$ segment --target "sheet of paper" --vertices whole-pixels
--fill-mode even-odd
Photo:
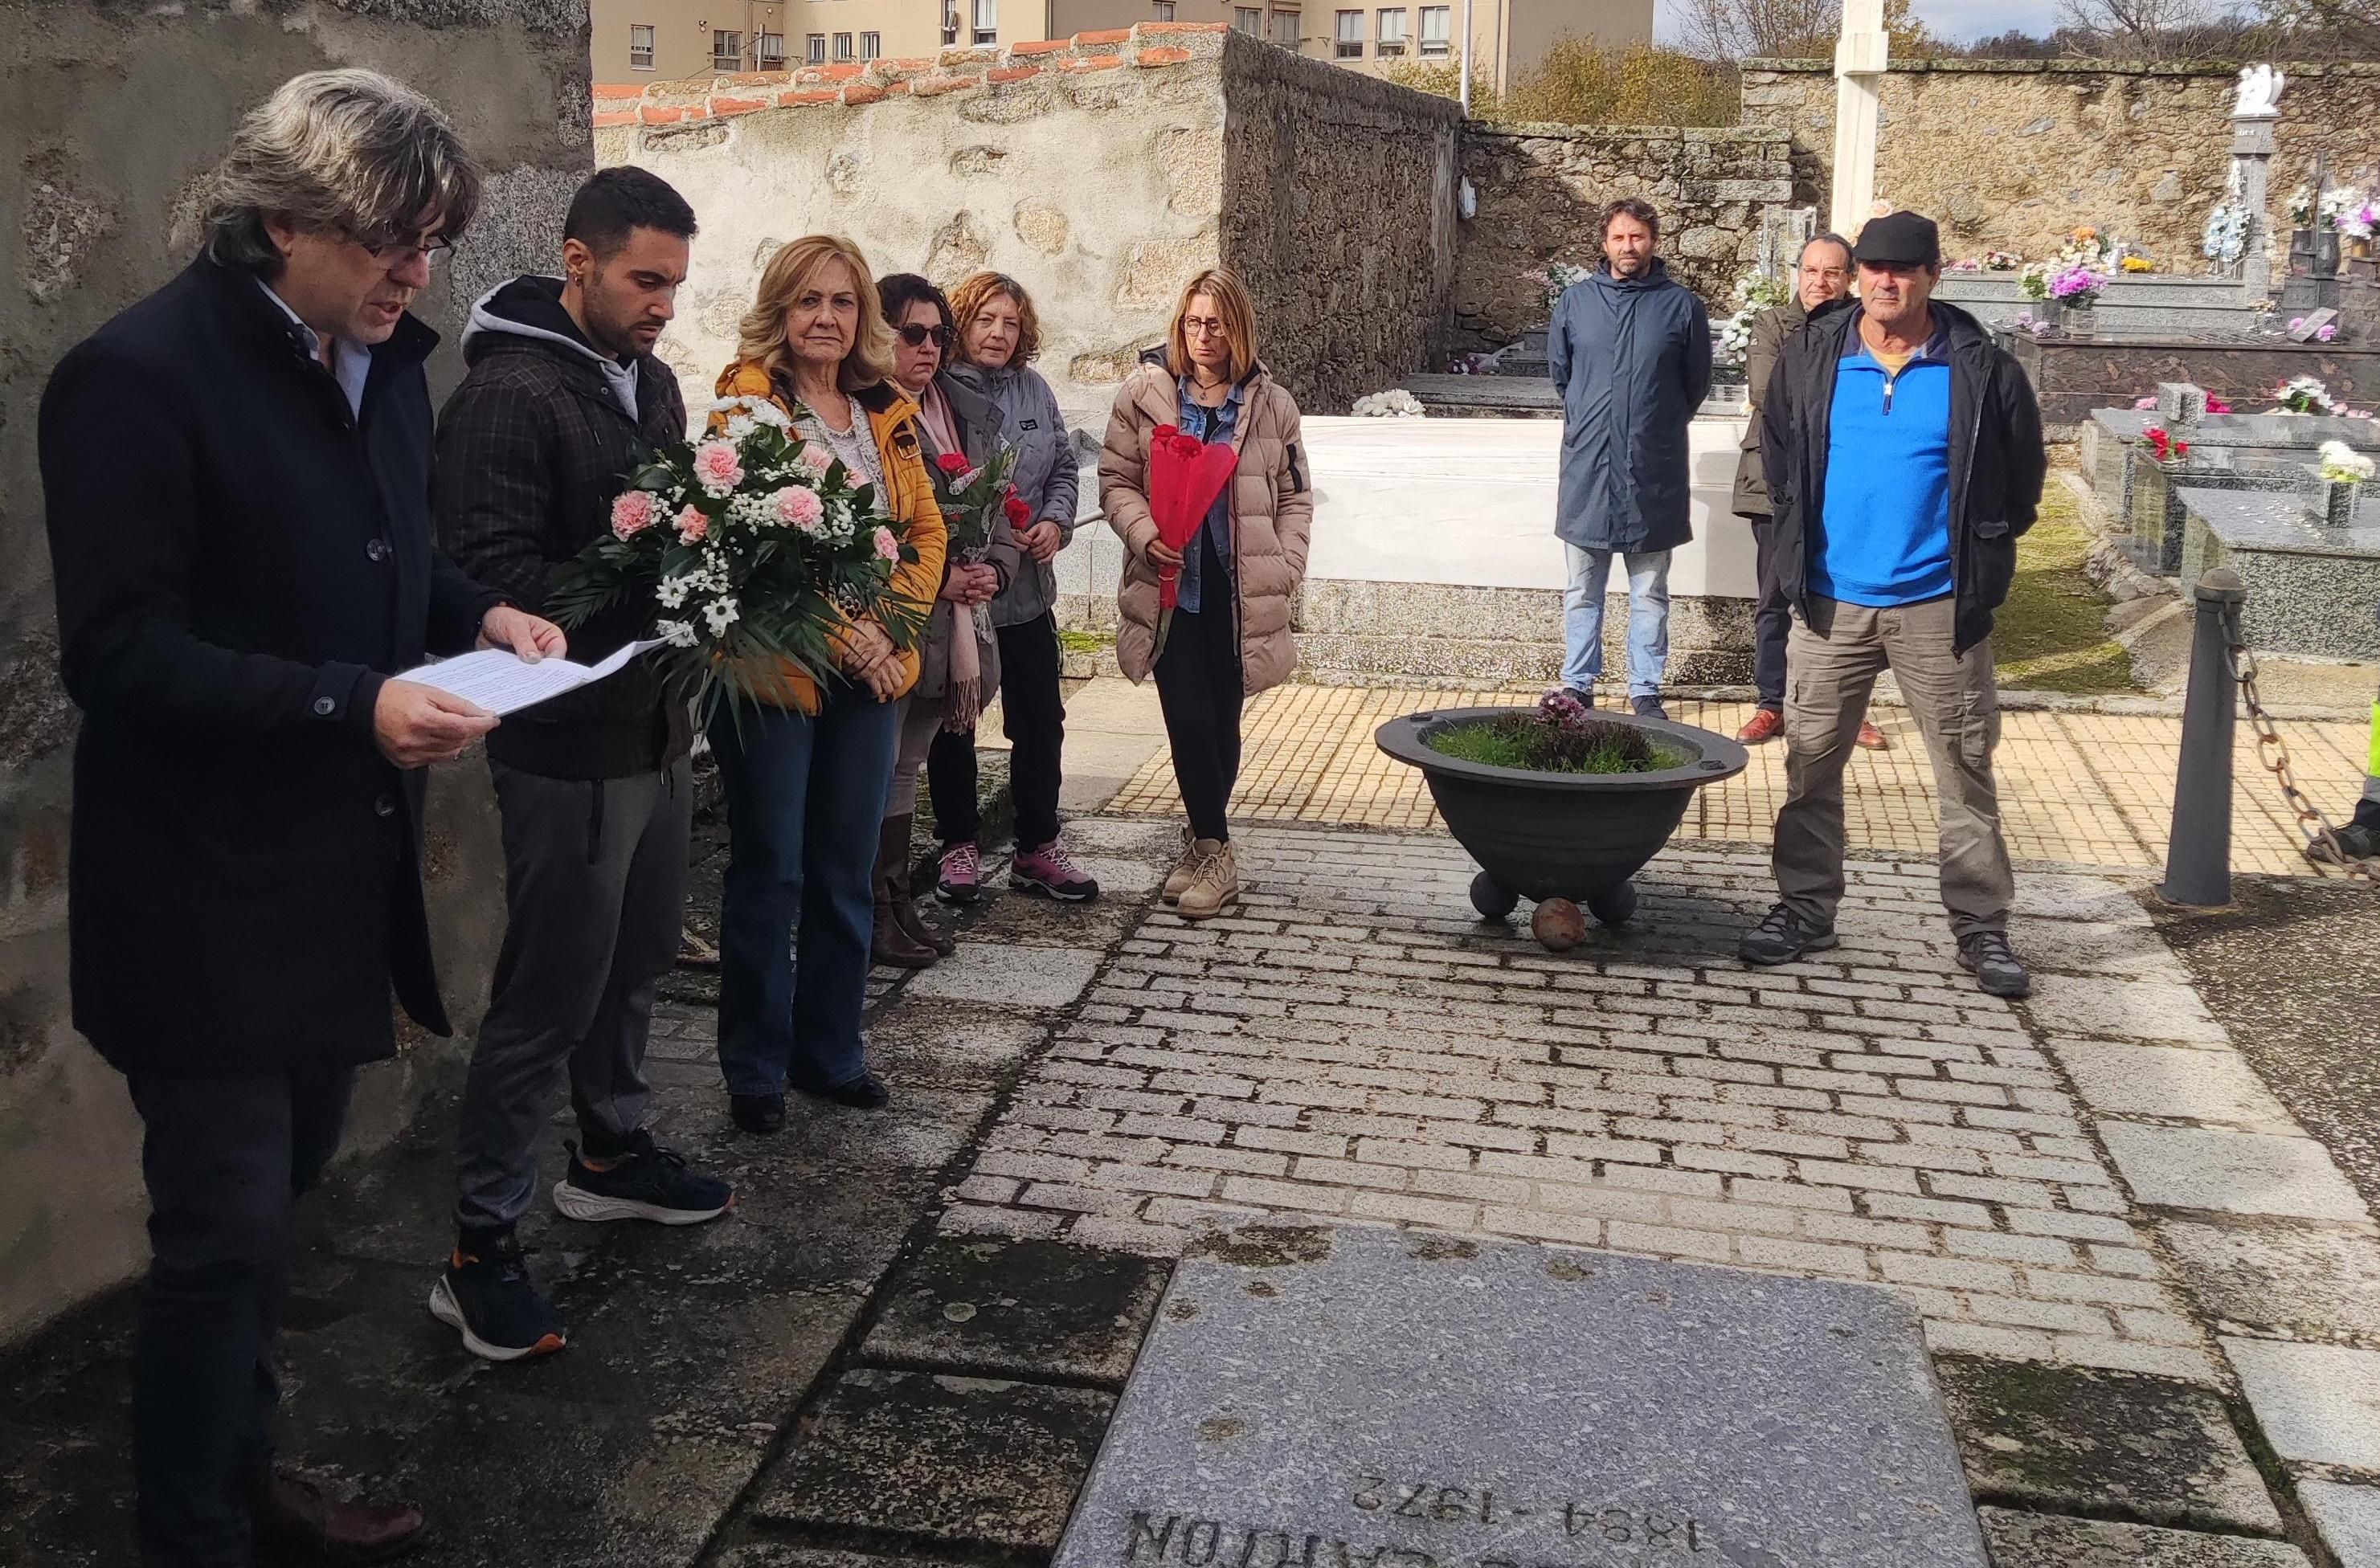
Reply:
[[[397,679],[430,686],[470,702],[500,717],[516,712],[615,673],[632,658],[663,644],[659,638],[627,643],[593,667],[554,657],[529,664],[507,649],[485,649],[425,665],[399,675]]]

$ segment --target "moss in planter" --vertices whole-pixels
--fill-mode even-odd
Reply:
[[[1682,766],[1691,759],[1653,742],[1645,731],[1629,725],[1593,720],[1579,724],[1550,723],[1531,711],[1454,726],[1429,735],[1427,745],[1443,754],[1488,766],[1525,770],[1604,775],[1657,771]]]

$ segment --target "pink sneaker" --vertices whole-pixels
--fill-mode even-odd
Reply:
[[[1033,850],[1019,849],[1012,863],[1011,887],[1024,892],[1069,902],[1088,901],[1097,898],[1099,890],[1097,881],[1083,872],[1056,839]]]
[[[943,850],[939,861],[936,897],[947,905],[972,905],[980,896],[980,858],[978,844],[968,841],[949,845]]]

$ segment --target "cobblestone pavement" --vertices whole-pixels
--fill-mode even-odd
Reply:
[[[1759,855],[1673,846],[1640,879],[1644,903],[1630,929],[1551,956],[1520,931],[1468,918],[1469,859],[1447,838],[1270,828],[1243,839],[1247,898],[1240,916],[1194,927],[1160,911],[1102,969],[1079,1012],[994,1128],[941,1227],[1169,1252],[1202,1224],[1278,1213],[1477,1232],[1885,1284],[1920,1309],[1935,1348],[2228,1381],[2153,1239],[2149,1206],[2289,1217],[2367,1248],[2375,1229],[2351,1188],[2248,1070],[2119,879],[2076,874],[2022,878],[2017,939],[2042,973],[2034,1000],[2018,1007],[1981,995],[1957,969],[1929,868],[1873,862],[1854,868],[1839,950],[1782,971],[1753,971],[1731,957],[1734,939],[1772,897]]]
[[[2152,870],[2162,865],[2180,741],[2178,718],[2013,710],[2005,714],[1997,767],[2010,851],[2022,860]],[[1288,685],[1265,693],[1249,706],[1243,779],[1232,808],[1236,818],[1270,823],[1346,824],[1394,829],[1436,828],[1437,817],[1418,773],[1381,755],[1370,738],[1380,722],[1417,708],[1528,702],[1528,694]],[[1877,854],[1933,854],[1937,828],[1931,772],[1921,740],[1905,709],[1879,706],[1873,714],[1893,743],[1888,752],[1856,754],[1847,775],[1847,825],[1851,845]],[[1699,791],[1679,831],[1686,838],[1748,842],[1765,839],[1785,794],[1784,748],[1776,742],[1753,749],[1751,768],[1732,781]],[[2281,874],[2306,874],[2298,838],[2242,726],[2237,769],[2235,863],[2241,870]],[[2283,725],[2301,782],[2325,807],[2344,814],[2362,790],[2369,730],[2356,721],[2294,720]],[[1110,806],[1118,813],[1178,814],[1169,754],[1160,749]],[[1678,701],[1670,706],[1674,718],[1731,735],[1750,715],[1749,704]]]

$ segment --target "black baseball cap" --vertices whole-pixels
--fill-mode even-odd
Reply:
[[[1933,221],[1912,211],[1897,211],[1872,219],[1862,229],[1854,249],[1854,260],[1859,263],[1933,266],[1940,264],[1940,250],[1937,226]]]

